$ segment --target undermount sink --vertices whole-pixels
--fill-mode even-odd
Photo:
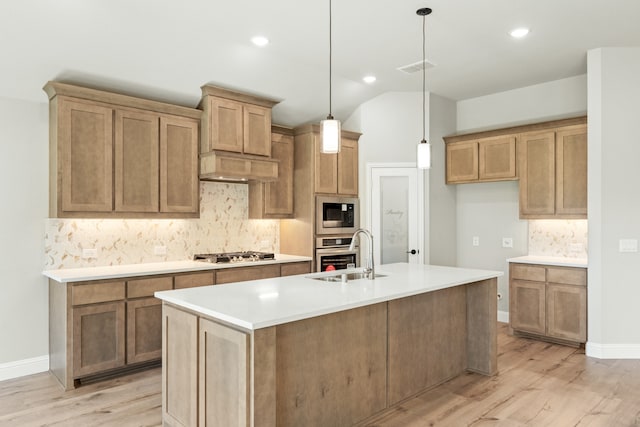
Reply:
[[[316,280],[328,282],[342,282],[362,279],[366,279],[367,277],[366,273],[362,272],[352,272],[348,273],[337,273],[333,275],[324,275],[315,277],[313,276],[306,276],[309,278]],[[375,274],[374,278],[386,277],[386,274]]]

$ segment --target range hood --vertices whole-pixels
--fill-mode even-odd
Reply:
[[[221,181],[244,182],[254,181],[265,182],[276,181],[278,178],[278,160],[255,156],[249,156],[245,154],[240,154],[221,151],[213,151],[200,154],[200,180],[209,181]]]

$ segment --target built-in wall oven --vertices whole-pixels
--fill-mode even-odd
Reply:
[[[315,251],[316,259],[316,271],[321,272],[321,271],[345,269],[351,267],[357,267],[359,264],[359,249],[357,245],[353,250],[349,250],[349,246],[352,240],[351,234],[348,236],[342,236],[320,237],[316,238],[316,247]]]
[[[331,196],[316,196],[316,235],[322,235],[353,234],[359,227],[359,205],[358,198]]]

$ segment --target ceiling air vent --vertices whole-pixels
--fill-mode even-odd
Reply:
[[[398,70],[408,74],[412,74],[423,70],[423,68],[429,69],[430,68],[434,67],[434,64],[433,64],[428,61],[422,61],[421,59],[421,61],[396,68]]]

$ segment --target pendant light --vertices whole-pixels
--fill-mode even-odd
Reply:
[[[326,120],[321,120],[321,151],[324,153],[338,153],[340,150],[341,124],[339,120],[334,119],[331,113],[332,101],[332,18],[331,0],[329,0],[329,113]]]
[[[422,16],[423,20],[422,33],[422,53],[423,57],[422,80],[422,140],[417,145],[417,167],[421,169],[430,169],[431,165],[431,144],[428,143],[425,136],[426,122],[425,113],[426,115],[426,55],[426,36],[425,32],[426,22],[426,16],[432,13],[432,9],[428,8],[422,8],[417,10],[417,15]]]

